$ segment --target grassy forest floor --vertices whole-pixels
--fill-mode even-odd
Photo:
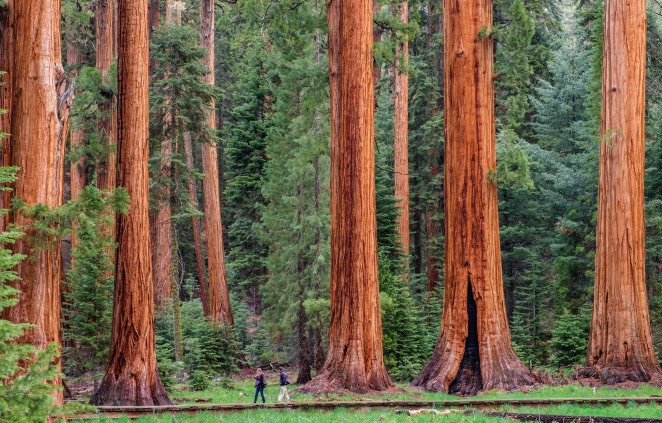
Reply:
[[[124,419],[102,419],[98,421],[147,423],[194,422],[296,422],[425,422],[433,421],[489,423],[512,421],[502,418],[463,414],[410,416],[396,414],[395,409],[355,409],[315,410],[263,409],[259,409],[220,414],[216,413],[201,413],[194,415],[162,415],[146,417],[134,420]],[[541,386],[522,392],[489,391],[481,394],[475,399],[507,399],[528,398],[532,399],[567,398],[613,398],[662,396],[662,389],[643,384],[636,387],[623,388],[597,387],[594,393],[592,386],[582,386],[576,382],[561,386]],[[662,406],[651,404],[631,404],[624,406],[618,404],[599,406],[573,404],[544,407],[521,406],[517,407],[505,406],[495,411],[602,417],[630,417],[662,419]],[[202,391],[191,391],[184,385],[174,387],[170,390],[173,401],[179,404],[194,404],[201,401],[214,404],[233,403],[249,403],[253,401],[254,390],[252,378],[241,380],[226,379],[213,382],[209,389]],[[292,402],[309,401],[427,400],[459,399],[454,395],[426,392],[401,383],[400,390],[374,395],[361,395],[351,394],[316,397],[296,392],[297,385],[290,385],[290,394]],[[276,375],[268,374],[268,386],[265,391],[267,403],[276,403],[279,392]],[[81,395],[78,399],[86,399]]]

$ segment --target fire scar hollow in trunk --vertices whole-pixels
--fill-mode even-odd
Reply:
[[[510,389],[534,383],[531,375],[517,357],[512,347],[504,300],[499,231],[496,174],[496,153],[493,76],[493,40],[490,34],[492,22],[492,0],[478,0],[470,2],[450,0],[443,10],[444,21],[445,151],[445,173],[444,178],[446,257],[444,309],[441,331],[437,345],[430,360],[412,384],[429,390],[473,394],[482,389]]]

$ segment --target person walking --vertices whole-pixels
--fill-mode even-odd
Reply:
[[[280,388],[280,393],[278,399],[279,404],[282,400],[284,397],[286,400],[286,402],[290,402],[290,399],[287,387],[290,383],[289,377],[288,377],[283,369],[284,368],[279,368],[280,375],[280,379],[279,379],[281,390]]]
[[[267,385],[266,381],[265,376],[261,368],[257,368],[257,371],[255,377],[255,391],[254,404],[257,403],[258,395],[259,393],[262,398],[262,402],[264,403],[266,402],[264,394],[264,389]]]

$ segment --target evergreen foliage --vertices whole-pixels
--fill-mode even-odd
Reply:
[[[80,146],[70,151],[67,157],[73,167],[81,157],[86,158],[85,162],[88,169],[83,169],[88,174],[93,175],[97,165],[107,162],[109,154],[114,152],[115,146],[109,143],[108,134],[104,132],[99,123],[103,120],[108,119],[114,99],[117,93],[117,67],[113,65],[109,73],[108,82],[104,82],[101,72],[96,67],[83,66],[76,80],[76,94],[72,108],[72,124],[74,129],[82,131],[85,142]]]
[[[63,356],[71,363],[67,370],[70,375],[80,375],[90,372],[97,372],[94,380],[101,379],[103,367],[107,361],[110,342],[113,292],[113,265],[108,254],[115,246],[111,237],[103,228],[111,225],[116,211],[126,213],[128,206],[128,200],[122,190],[111,196],[88,184],[82,191],[78,200],[69,204],[75,209],[75,223],[73,233],[77,240],[76,245],[72,252],[72,264],[66,275],[66,284],[64,313],[67,324],[64,329],[65,346]]]
[[[591,308],[585,307],[580,314],[576,314],[565,311],[557,319],[552,333],[551,346],[551,364],[556,367],[569,367],[584,363],[586,356],[586,351],[588,344],[588,340],[591,312]]]
[[[205,390],[212,378],[229,375],[244,365],[297,364],[304,375],[320,369],[324,361],[329,321],[330,233],[328,48],[325,3],[299,0],[216,2],[216,89],[202,83],[204,51],[199,47],[199,2],[187,0],[182,25],[161,25],[151,34],[150,127],[150,190],[152,211],[165,202],[171,204],[174,237],[172,246],[182,287],[174,289],[174,301],[157,312],[157,352],[161,379],[170,388],[186,381],[192,389]],[[497,165],[487,180],[498,185],[500,233],[506,305],[514,347],[526,365],[566,369],[584,361],[590,318],[594,265],[604,2],[600,0],[494,0],[494,26],[475,35],[495,39],[495,100],[497,119]],[[443,302],[444,242],[444,132],[441,6],[438,1],[424,0],[410,3],[411,23],[403,26],[397,14],[397,2],[382,0],[374,21],[383,36],[374,49],[381,80],[377,81],[375,118],[377,230],[384,355],[390,375],[398,381],[409,381],[427,360],[438,336]],[[73,228],[78,241],[67,277],[64,365],[67,376],[98,371],[107,353],[113,270],[105,252],[113,242],[98,235],[109,222],[111,210],[122,210],[126,193],[105,193],[87,186],[80,200],[52,210],[40,205],[26,207],[18,199],[13,206],[32,219],[43,249]],[[201,144],[214,140],[218,144],[228,276],[235,328],[216,327],[204,319],[199,298],[191,216],[203,216],[189,201],[187,181],[199,182]],[[72,164],[84,156],[89,180],[107,160],[113,148],[98,124],[107,118],[118,91],[114,67],[106,81],[94,67],[94,1],[63,0],[64,44],[79,51],[81,63],[67,65],[67,71],[78,71],[71,125],[84,133],[84,145],[68,154]],[[648,30],[646,192],[647,278],[654,345],[662,358],[662,91],[662,28],[659,2],[649,2]],[[397,209],[393,177],[393,78],[397,43],[407,36],[410,45],[409,84],[409,155],[411,258],[402,257],[396,227]],[[55,349],[38,354],[35,367],[0,389],[0,411],[11,397],[17,411],[46,414],[49,402],[39,398],[51,388],[42,383],[27,395],[24,387],[53,376],[48,365]],[[0,379],[16,370],[16,356],[36,353],[30,347],[1,341],[18,338],[26,326],[7,326],[0,320],[0,346],[10,349],[0,351]],[[8,307],[14,300],[9,270],[20,257],[0,249],[0,306]],[[211,98],[216,99],[219,131],[212,133],[203,124]],[[182,360],[175,360],[175,316],[181,312]],[[194,169],[187,168],[182,146],[185,133],[193,140]],[[162,172],[161,146],[171,146],[168,172]],[[3,235],[9,245],[19,234],[13,230]],[[0,183],[15,172],[0,170]]]
[[[201,303],[199,299],[181,302],[181,322],[182,328],[183,362],[175,361],[174,338],[174,323],[172,305],[165,306],[158,310],[156,316],[156,342],[157,358],[160,375],[166,388],[170,389],[187,377],[190,386],[200,388],[201,378],[210,378],[230,375],[237,372],[242,361],[243,350],[238,342],[234,328],[215,325],[204,317]]]
[[[51,382],[58,376],[54,361],[58,354],[57,346],[53,344],[49,345],[43,350],[21,341],[21,336],[27,331],[31,330],[31,325],[0,319],[0,378],[3,382],[0,386],[0,421],[10,423],[46,421],[48,415],[54,411]],[[10,283],[18,278],[14,268],[26,256],[14,253],[9,249],[4,246],[0,250],[0,312],[16,304],[19,291],[11,287]],[[24,235],[17,227],[0,233],[0,245],[9,247],[19,238]],[[10,183],[15,180],[18,169],[13,167],[0,167],[0,184]],[[0,142],[5,137],[4,128],[0,128]],[[6,209],[0,215],[4,216]]]
[[[242,293],[255,314],[261,310],[260,287],[267,281],[267,265],[268,247],[260,235],[263,210],[266,203],[262,191],[267,160],[266,149],[266,140],[272,113],[271,109],[274,99],[267,86],[264,52],[266,48],[259,38],[253,40],[249,47],[232,67],[237,78],[233,91],[233,107],[226,125],[225,151],[227,164],[226,185],[224,193],[224,223],[227,227],[229,260],[228,265],[228,273],[230,288]],[[245,45],[232,47],[243,50]]]
[[[278,31],[273,33],[273,49],[268,56],[270,90],[276,99],[273,105],[266,150],[269,159],[265,166],[265,178],[262,194],[267,204],[262,217],[264,242],[270,244],[267,264],[270,278],[261,288],[264,310],[261,322],[273,338],[275,349],[288,355],[286,361],[296,362],[299,366],[300,375],[318,367],[320,359],[325,353],[319,347],[329,320],[329,312],[314,305],[322,301],[328,309],[329,299],[330,244],[329,130],[329,102],[326,58],[320,54],[322,22],[317,15],[319,11],[312,5],[303,5],[292,11],[284,11],[289,18],[277,25]],[[249,348],[255,360],[266,353],[261,345],[254,345]],[[278,356],[271,356],[279,363]]]

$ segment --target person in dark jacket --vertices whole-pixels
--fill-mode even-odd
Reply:
[[[278,402],[281,402],[284,397],[287,401],[285,402],[290,402],[290,399],[287,387],[290,383],[289,377],[286,375],[285,371],[281,368],[279,368],[280,376],[279,380],[281,389],[280,392],[278,399]]]
[[[261,394],[263,404],[266,402],[264,394],[264,389],[267,385],[266,383],[265,376],[261,368],[258,368],[255,377],[255,391],[254,404],[257,403],[258,395]]]

